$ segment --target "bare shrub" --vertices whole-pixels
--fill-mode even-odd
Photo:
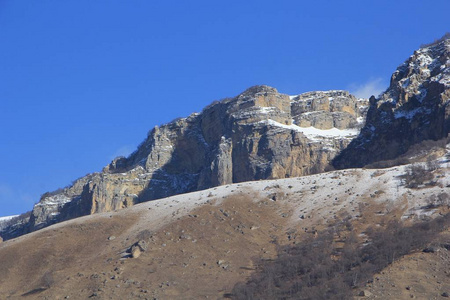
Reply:
[[[437,159],[436,155],[431,155],[433,156],[429,156],[427,159],[426,167],[428,171],[432,171],[430,172],[437,170],[439,167],[439,162],[435,159]]]
[[[432,159],[429,157],[435,157],[439,154],[444,152],[447,144],[450,142],[450,137],[446,137],[435,141],[433,140],[425,140],[413,145],[411,145],[407,152],[393,159],[374,162],[365,166],[365,168],[372,169],[389,168],[394,166],[403,165],[420,162],[430,161]]]
[[[138,241],[139,240],[143,240],[147,241],[151,239],[153,235],[151,231],[146,229],[141,231],[140,231],[137,236]]]
[[[437,39],[436,39],[432,42],[431,43],[421,44],[420,47],[422,48],[431,46],[443,41],[447,39],[450,39],[450,32],[446,32],[441,38]]]
[[[43,276],[42,278],[43,284],[44,287],[49,288],[54,284],[54,280],[53,276],[51,272],[46,272]]]
[[[365,166],[363,167],[370,169],[379,169],[388,168],[400,165],[404,165],[410,163],[410,161],[408,158],[404,157],[400,157],[392,160],[386,160],[375,162]]]
[[[403,176],[403,179],[406,187],[411,188],[417,188],[421,185],[425,184],[427,181],[431,181],[434,177],[434,176],[430,170],[419,164],[414,164],[412,165],[411,165],[406,168],[406,172]]]
[[[450,207],[450,197],[448,193],[443,192],[436,196],[437,195],[433,194],[427,199],[427,208],[434,208],[444,206]]]
[[[438,201],[439,205],[446,206],[449,208],[450,208],[450,195],[448,193],[444,192],[438,195]]]
[[[291,246],[280,247],[277,259],[270,261],[259,261],[259,272],[254,274],[247,283],[238,283],[228,296],[234,299],[350,299],[353,295],[353,288],[362,286],[377,273],[399,258],[413,251],[422,249],[437,237],[439,233],[447,229],[450,224],[450,213],[444,216],[408,227],[397,221],[389,223],[385,228],[372,228],[366,232],[369,237],[370,243],[362,247],[348,222],[341,222],[334,227],[322,232],[315,238],[309,238],[298,244]],[[348,234],[343,247],[337,248],[335,241],[335,233],[343,231],[347,226]]]

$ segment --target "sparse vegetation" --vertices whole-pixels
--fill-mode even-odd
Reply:
[[[403,180],[406,187],[411,188],[418,188],[424,184],[432,185],[436,183],[432,181],[434,178],[433,172],[435,168],[428,169],[428,168],[420,164],[414,164],[406,167],[406,172],[403,176]]]
[[[393,159],[389,160],[385,160],[374,162],[365,166],[365,168],[372,169],[379,169],[388,168],[400,165],[412,164],[413,163],[433,161],[433,157],[434,158],[441,154],[445,153],[446,144],[450,143],[450,137],[446,137],[435,141],[433,140],[425,140],[419,143],[413,145],[409,148],[407,152]]]
[[[55,190],[50,192],[46,192],[43,194],[42,194],[40,198],[41,200],[45,198],[57,195],[65,192],[65,190],[67,187],[65,188],[59,188]]]
[[[450,39],[450,32],[446,32],[441,38],[437,39],[430,43],[425,44],[421,44],[420,46],[421,48],[426,47],[428,47],[434,45],[447,39]]]
[[[439,167],[439,162],[437,161],[437,157],[436,155],[432,155],[428,157],[427,160],[426,166],[427,170],[431,172],[437,170]]]
[[[366,282],[371,280],[374,274],[408,253],[422,249],[437,237],[439,233],[447,229],[450,225],[450,214],[435,219],[422,222],[409,227],[397,221],[390,222],[384,229],[370,228],[366,233],[369,238],[367,243],[362,246],[354,232],[349,227],[348,221],[335,226],[328,230],[319,234],[316,238],[309,238],[297,245],[280,247],[278,258],[272,261],[261,261],[259,265],[260,271],[253,276],[248,282],[237,284],[229,296],[234,299],[347,299],[352,297],[354,288],[363,286]],[[338,238],[343,230],[348,230],[344,241]],[[339,246],[343,241],[343,247]]]
[[[432,194],[427,200],[427,208],[434,208],[444,206],[450,208],[450,196],[449,194],[444,192],[445,193],[441,193],[438,195]]]
[[[149,240],[152,236],[152,232],[149,230],[145,229],[138,233],[137,238],[139,240],[145,240],[145,241]]]

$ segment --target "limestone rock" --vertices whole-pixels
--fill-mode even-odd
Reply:
[[[359,294],[360,297],[371,297],[372,295],[372,293],[370,291],[366,290],[362,290]]]
[[[367,100],[357,99],[345,91],[314,92],[293,96],[279,93],[275,88],[264,86],[254,86],[235,97],[214,102],[202,111],[154,128],[133,154],[128,157],[117,157],[99,173],[94,173],[79,179],[71,186],[55,192],[45,194],[33,209],[29,224],[29,232],[52,224],[84,215],[121,209],[142,202],[221,185],[246,181],[301,176],[321,172],[330,167],[330,161],[359,133],[358,125],[363,122],[368,104]]]
[[[363,120],[368,108],[368,99],[357,99],[346,91],[328,91],[326,92],[311,92],[303,94],[293,98],[292,113],[296,124],[302,127],[307,127],[312,126],[319,129],[329,129],[333,128],[344,129],[358,126]]]
[[[131,257],[134,258],[138,258],[142,253],[146,251],[148,247],[147,243],[143,240],[141,240],[137,242],[130,248]]]
[[[448,37],[433,44],[418,50],[393,73],[389,88],[378,98],[371,97],[366,123],[358,137],[332,162],[336,168],[360,167],[377,161],[393,159],[404,153],[413,145],[425,140],[437,140],[447,137],[450,131],[450,40]]]

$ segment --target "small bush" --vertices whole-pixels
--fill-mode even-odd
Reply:
[[[433,194],[427,200],[427,208],[434,208],[444,206],[450,207],[450,196],[449,194],[444,192],[445,193],[441,193],[438,195],[437,196]]]
[[[151,231],[146,229],[138,233],[137,238],[139,240],[143,240],[147,241],[151,239],[153,235]]]
[[[450,32],[446,32],[441,38],[437,39],[430,43],[425,44],[421,44],[420,47],[422,48],[431,46],[441,42],[447,39],[450,39]]]
[[[273,261],[259,261],[259,267],[260,271],[252,276],[248,282],[237,284],[229,296],[234,299],[350,299],[353,295],[353,288],[362,286],[376,274],[395,261],[410,252],[422,249],[433,241],[439,234],[450,226],[450,213],[444,216],[408,227],[397,221],[389,223],[385,228],[372,228],[366,232],[370,241],[366,246],[362,247],[348,222],[343,222],[321,233],[315,238],[309,238],[300,243],[293,246],[280,247],[278,258]],[[335,241],[335,235],[345,229],[349,233],[345,239],[343,247],[337,248]]]
[[[49,288],[53,285],[55,281],[53,276],[51,272],[46,272],[43,276],[42,278],[43,286],[47,288]]]
[[[434,176],[430,170],[419,164],[415,164],[408,166],[406,169],[406,174],[403,175],[403,179],[406,187],[411,188],[417,188],[427,182],[431,181],[434,177]]]
[[[431,161],[431,159],[436,157],[436,153],[442,153],[445,149],[447,144],[450,143],[450,137],[446,137],[435,141],[433,140],[425,140],[419,143],[410,146],[407,152],[393,159],[374,162],[365,166],[365,168],[371,169],[388,168],[395,166],[427,161]],[[435,161],[436,166],[439,164]]]

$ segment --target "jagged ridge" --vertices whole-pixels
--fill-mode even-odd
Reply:
[[[450,68],[450,39],[446,38],[418,50],[392,74],[390,86],[378,99],[371,97],[366,123],[357,138],[353,139],[358,133],[357,124],[364,124],[367,100],[358,100],[344,91],[312,92],[294,96],[280,94],[276,89],[266,86],[255,86],[234,98],[216,102],[207,107],[203,111],[155,128],[149,133],[147,138],[129,158],[120,157],[116,159],[100,173],[95,173],[82,178],[63,191],[44,195],[33,210],[29,222],[12,232],[5,228],[0,235],[8,238],[62,221],[84,215],[123,208],[142,202],[230,183],[264,179],[273,179],[300,176],[322,172],[330,167],[330,160],[336,168],[358,167],[381,160],[392,159],[407,151],[411,145],[427,139],[437,140],[446,136],[450,130]]]
[[[312,92],[295,96],[286,95],[269,86],[254,86],[234,98],[216,102],[207,107],[200,113],[195,113],[186,118],[181,118],[151,130],[146,139],[129,158],[121,157],[116,159],[100,173],[95,173],[77,180],[72,186],[56,193],[46,194],[34,208],[29,223],[24,231],[33,231],[54,223],[89,214],[119,209],[146,201],[231,183],[255,180],[293,177],[322,172],[329,167],[331,159],[345,147],[358,133],[358,126],[364,119],[368,101],[356,98],[345,91]],[[12,237],[4,232],[6,238]]]
[[[444,39],[418,50],[393,73],[389,88],[377,99],[371,98],[366,123],[360,134],[333,162],[334,166],[338,168],[360,167],[378,161],[392,159],[404,153],[413,145],[425,140],[438,140],[447,136],[450,130],[450,39],[447,35]]]

